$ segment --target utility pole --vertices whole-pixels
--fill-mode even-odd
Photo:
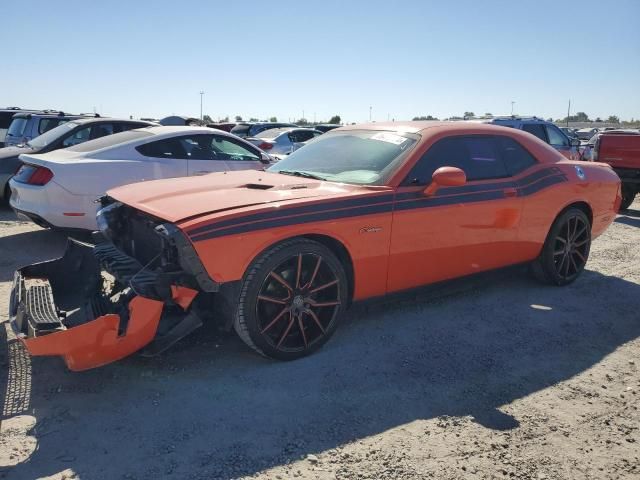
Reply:
[[[514,112],[514,104],[516,103],[515,101],[511,101],[511,116],[513,116]]]
[[[199,92],[200,96],[200,120],[203,121],[203,96],[205,92],[203,91],[201,91]]]
[[[569,119],[570,113],[571,101],[569,98],[568,107],[566,123],[566,126],[569,127]]]
[[[369,122],[373,121],[372,120],[372,106],[370,106],[369,111]]]

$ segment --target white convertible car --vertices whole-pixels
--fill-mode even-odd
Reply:
[[[126,184],[148,180],[195,175],[234,170],[259,169],[272,162],[272,157],[248,142],[228,133],[203,127],[170,127],[160,126],[132,130],[91,141],[69,148],[44,154],[22,154],[19,159],[24,163],[10,182],[12,207],[20,216],[29,218],[42,227],[72,229],[95,230],[97,205],[95,201],[111,188]]]

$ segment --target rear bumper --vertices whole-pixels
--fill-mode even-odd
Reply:
[[[132,288],[124,288],[112,296],[104,290],[104,281],[100,263],[94,254],[94,246],[70,240],[64,255],[58,259],[28,266],[15,272],[9,307],[10,323],[17,337],[33,356],[50,355],[61,356],[70,370],[79,371],[98,367],[126,357],[149,344],[156,338],[165,307],[169,304],[186,311],[197,294],[195,290],[173,285],[170,289],[170,299],[151,298],[134,293]]]

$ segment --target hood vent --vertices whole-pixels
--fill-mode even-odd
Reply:
[[[266,184],[262,184],[252,183],[244,186],[244,188],[260,190],[267,190],[273,188],[273,185]]]

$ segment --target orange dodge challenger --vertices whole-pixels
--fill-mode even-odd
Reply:
[[[141,349],[151,355],[162,351],[209,320],[234,329],[251,348],[268,357],[287,360],[309,354],[325,343],[337,328],[341,315],[352,302],[513,264],[531,263],[531,271],[539,280],[559,286],[575,281],[586,265],[592,239],[601,234],[614,219],[621,200],[619,178],[607,164],[570,161],[539,139],[523,131],[492,125],[437,122],[396,123],[346,126],[323,135],[265,171],[238,171],[133,184],[111,190],[101,201],[95,245],[70,240],[63,258],[24,267],[16,272],[10,307],[11,324],[32,355],[61,355],[71,370],[83,370],[110,363]]]

